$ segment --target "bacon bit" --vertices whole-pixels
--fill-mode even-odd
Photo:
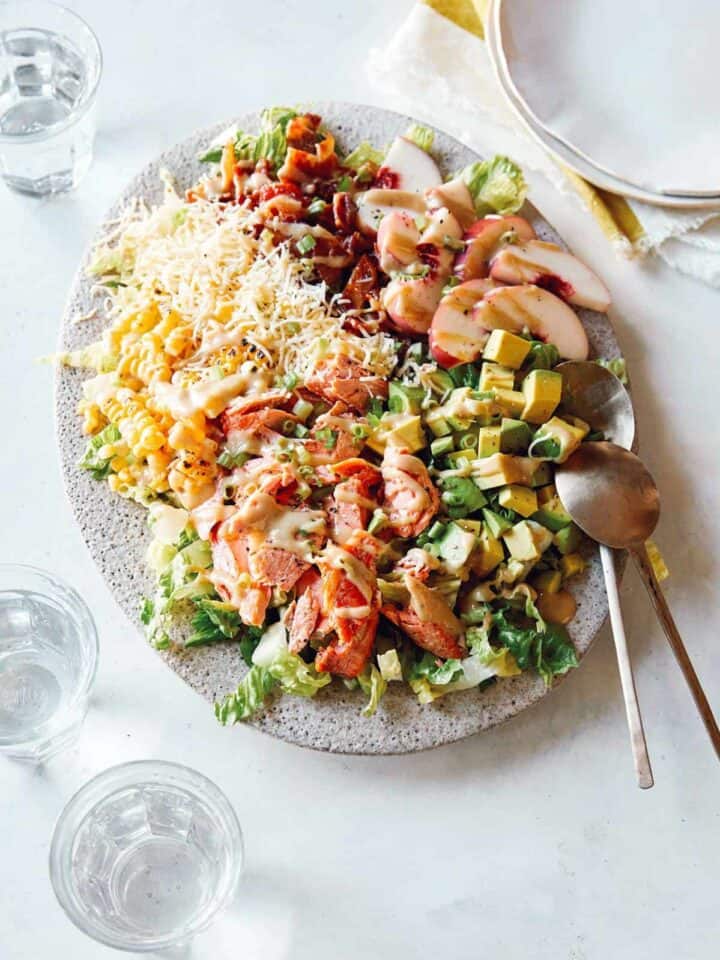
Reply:
[[[378,271],[374,261],[368,254],[363,254],[358,261],[354,268],[342,293],[342,299],[348,301],[353,309],[359,310],[369,305],[372,299],[379,297]]]
[[[292,118],[289,122],[286,129],[286,138],[289,146],[306,151],[314,147],[318,138],[318,132],[322,119],[318,114],[307,113]]]
[[[290,182],[274,182],[269,184],[265,184],[256,191],[252,195],[259,203],[263,203],[280,195],[285,194],[294,197],[299,200],[303,200],[303,194],[297,184]]]
[[[277,173],[280,179],[303,183],[317,178],[328,179],[340,164],[335,153],[335,144],[334,137],[328,133],[322,141],[316,144],[314,153],[310,153],[300,149],[289,147],[286,155],[285,162]]]
[[[397,189],[399,186],[400,178],[398,173],[385,166],[381,166],[375,176],[372,186],[379,189]]]
[[[354,229],[356,220],[357,210],[356,205],[351,195],[346,192],[339,192],[334,194],[332,205],[334,224],[339,233],[350,234]]]

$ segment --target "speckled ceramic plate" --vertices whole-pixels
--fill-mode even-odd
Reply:
[[[383,754],[411,752],[453,742],[507,720],[548,693],[541,678],[527,675],[504,679],[484,691],[470,690],[421,707],[407,686],[391,683],[376,715],[365,719],[360,712],[364,699],[359,691],[348,692],[340,682],[322,690],[313,700],[283,696],[252,723],[269,734],[303,746],[342,753]],[[85,373],[61,367],[57,373],[56,392],[57,433],[67,493],[88,548],[123,610],[138,629],[137,643],[144,642],[138,617],[142,596],[153,593],[153,585],[143,559],[150,537],[142,507],[111,494],[106,484],[93,481],[88,473],[76,467],[86,444],[75,411]],[[236,644],[229,643],[182,652],[161,652],[164,662],[210,703],[234,689],[246,669]],[[107,215],[112,218],[134,197],[153,205],[161,199],[160,169],[168,169],[182,188],[197,179],[204,167],[196,159],[215,135],[228,126],[227,122],[204,129],[160,156],[134,179]],[[365,139],[382,146],[407,129],[412,119],[373,107],[332,102],[311,104],[337,136],[340,152]],[[587,570],[572,588],[579,607],[570,631],[580,658],[585,654],[608,614],[598,553],[590,547]],[[75,278],[62,325],[60,350],[74,350],[100,337],[104,324],[101,309],[97,318],[74,324],[74,319],[102,306],[102,296],[93,296],[92,283],[85,275],[86,257]],[[607,316],[579,310],[594,356],[618,357],[618,344]],[[459,142],[438,131],[433,152],[445,172],[452,172],[479,158]],[[562,242],[554,231],[529,204],[522,213],[531,221],[540,239]],[[258,115],[238,118],[240,128],[257,130]]]

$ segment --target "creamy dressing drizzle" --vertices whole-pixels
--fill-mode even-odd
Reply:
[[[368,603],[372,600],[375,588],[375,577],[367,567],[357,558],[342,548],[329,541],[323,552],[323,562],[333,569],[341,570],[362,595]]]
[[[238,371],[219,380],[208,380],[185,387],[172,383],[158,382],[149,387],[159,405],[165,408],[177,419],[183,419],[201,410],[211,418],[218,416],[233,399],[241,394],[247,395],[261,392],[269,387],[269,373],[263,369],[253,371]]]

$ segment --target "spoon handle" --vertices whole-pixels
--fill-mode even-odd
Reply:
[[[642,790],[652,787],[654,783],[633,676],[622,616],[613,552],[609,547],[600,544],[600,553],[608,599],[610,618],[617,658],[634,762],[638,785]]]
[[[658,581],[644,545],[640,545],[632,550],[640,574],[649,593],[657,616],[691,692],[698,710],[717,754],[720,759],[720,730],[677,628],[666,600]]]

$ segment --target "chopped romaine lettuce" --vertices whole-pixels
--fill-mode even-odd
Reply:
[[[410,140],[423,150],[429,152],[432,148],[435,134],[431,128],[417,124],[413,124],[404,135],[406,139]]]
[[[549,686],[553,676],[565,673],[573,667],[577,666],[577,655],[566,630],[559,624],[544,624],[541,619],[537,628],[516,623],[512,609],[507,607],[496,611],[493,615],[493,636],[499,646],[508,648],[521,670],[534,667]]]
[[[381,166],[386,150],[375,149],[369,142],[364,141],[357,146],[353,151],[344,158],[343,165],[357,171],[365,165],[371,163]]]
[[[111,472],[111,463],[113,455],[106,455],[102,449],[117,442],[121,439],[120,429],[114,424],[110,424],[89,440],[84,454],[79,464],[81,468],[89,471],[95,480],[106,479]]]
[[[474,163],[465,168],[459,175],[468,187],[472,197],[477,215],[481,217],[493,213],[504,215],[516,213],[523,205],[527,191],[527,186],[521,169],[509,158],[502,156],[496,156],[489,160]]]
[[[516,675],[522,673],[514,657],[507,647],[496,648],[491,646],[487,632],[481,627],[470,627],[466,633],[466,640],[469,648],[474,656],[478,657],[482,664],[493,669],[498,676],[503,677]]]
[[[463,672],[461,660],[453,659],[441,661],[430,653],[426,651],[420,660],[412,665],[409,672],[409,679],[415,679],[424,678],[433,685],[444,685],[459,679]]]
[[[596,360],[596,363],[604,367],[614,374],[623,384],[627,384],[628,380],[626,362],[624,358],[620,357],[619,358],[609,359],[601,358]]]
[[[260,132],[257,136],[237,131],[234,148],[236,159],[256,162],[263,158],[268,160],[276,170],[283,164],[287,150],[287,127],[291,119],[297,116],[297,111],[286,107],[275,107],[261,111]],[[202,162],[217,163],[221,159],[223,144],[212,146],[201,158]]]
[[[381,675],[385,681],[402,681],[403,677],[402,667],[402,663],[398,652],[394,647],[385,652],[377,655],[377,660]]]
[[[215,716],[221,724],[231,724],[248,719],[261,710],[269,693],[277,686],[277,682],[267,668],[253,665],[240,682],[235,692],[225,697],[222,702],[215,702]]]
[[[376,711],[380,700],[384,694],[387,688],[387,682],[378,668],[373,664],[367,664],[363,671],[357,678],[359,685],[368,698],[368,702],[363,711],[364,716],[368,717],[373,715]]]

